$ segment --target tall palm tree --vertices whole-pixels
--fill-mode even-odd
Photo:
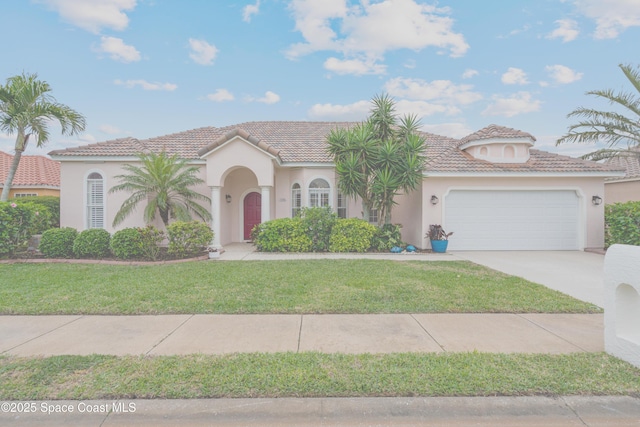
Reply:
[[[36,74],[24,74],[8,78],[5,85],[0,85],[0,129],[10,134],[17,134],[15,145],[15,154],[5,182],[0,201],[6,201],[8,197],[21,157],[27,146],[32,136],[36,138],[36,146],[41,147],[47,143],[49,138],[48,124],[51,119],[60,122],[63,135],[76,135],[85,129],[85,118],[79,113],[67,106],[59,103],[50,95],[51,88],[47,82],[39,80]]]
[[[425,139],[419,132],[419,123],[415,116],[410,115],[399,119],[395,112],[395,103],[388,95],[384,94],[373,97],[371,114],[366,121],[348,129],[336,129],[331,131],[327,138],[329,152],[334,158],[339,187],[342,193],[349,197],[357,197],[361,198],[364,219],[369,220],[371,209],[378,209],[378,224],[391,223],[391,210],[395,203],[394,198],[402,192],[408,193],[416,189],[421,183],[425,160],[424,153]]]
[[[619,64],[620,68],[636,92],[615,92],[611,89],[590,91],[586,94],[604,98],[617,111],[603,111],[581,107],[569,113],[567,117],[577,117],[582,119],[578,123],[570,126],[566,135],[557,140],[556,145],[567,142],[588,143],[605,142],[608,147],[584,155],[582,158],[593,160],[602,160],[618,156],[639,155],[632,148],[640,146],[640,68],[627,65]],[[618,147],[618,143],[626,143],[626,147]]]
[[[158,213],[166,228],[170,219],[176,219],[182,221],[188,221],[192,219],[191,212],[206,221],[211,219],[209,212],[196,201],[205,201],[211,203],[209,198],[188,188],[188,187],[205,182],[196,176],[199,170],[198,166],[190,166],[186,164],[186,159],[181,159],[176,154],[169,156],[164,152],[143,154],[138,155],[142,166],[127,164],[122,166],[130,174],[116,176],[121,183],[111,188],[108,193],[123,191],[132,192],[131,196],[124,201],[113,222],[114,227],[119,224],[134,211],[140,201],[147,201],[147,205],[144,211],[144,220],[148,223],[152,222]]]

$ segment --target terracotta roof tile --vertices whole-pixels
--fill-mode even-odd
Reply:
[[[60,187],[60,163],[43,156],[35,155],[22,155],[13,181],[12,186],[21,187],[37,186]],[[13,155],[0,151],[0,187],[3,187],[10,167],[14,157]]]
[[[518,130],[493,124],[488,126],[461,139],[458,145],[462,145],[468,142],[484,140],[485,139],[502,138],[506,139],[511,138],[529,138],[533,141],[537,140],[531,134]]]
[[[606,161],[605,164],[625,171],[625,176],[620,178],[612,178],[609,180],[631,179],[636,178],[640,178],[640,148],[633,148],[629,151],[635,152],[636,155],[626,156],[620,156],[612,158]]]

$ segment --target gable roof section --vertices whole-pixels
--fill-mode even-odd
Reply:
[[[637,147],[629,149],[637,155],[623,156],[618,156],[607,160],[605,164],[625,171],[624,177],[609,178],[608,181],[621,180],[635,180],[640,179],[640,148]]]
[[[239,136],[277,158],[284,164],[332,164],[333,160],[327,151],[326,137],[332,129],[353,127],[356,122],[270,121],[255,121],[219,128],[207,127],[146,139],[125,138],[63,150],[53,151],[49,154],[62,160],[66,157],[105,157],[134,156],[145,150],[157,152],[164,150],[170,154],[177,154],[183,158],[196,160],[235,137]],[[475,158],[458,148],[465,143],[486,139],[505,138],[525,138],[536,141],[530,133],[496,125],[490,125],[462,139],[455,139],[429,133],[422,132],[427,141],[427,163],[426,174],[511,173],[589,173],[619,175],[620,168],[532,149],[528,162],[515,164],[503,163],[499,164]]]
[[[46,157],[37,155],[23,155],[21,159],[13,181],[12,186],[19,187],[45,187],[60,188],[60,164]],[[10,167],[14,157],[13,155],[0,151],[0,187],[3,187]]]

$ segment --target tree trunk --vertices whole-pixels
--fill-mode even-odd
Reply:
[[[29,135],[25,137],[22,132],[19,132],[17,138],[15,146],[15,154],[11,165],[3,188],[2,194],[0,197],[0,201],[5,202],[8,200],[10,190],[18,167],[20,162],[21,156],[25,149],[28,141]]]

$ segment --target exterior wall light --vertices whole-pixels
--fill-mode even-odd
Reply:
[[[230,194],[226,194],[225,197],[226,203],[231,203],[232,198]]]
[[[433,205],[437,205],[439,202],[439,200],[437,196],[436,195],[432,195],[430,199],[431,204]]]
[[[592,204],[596,206],[600,205],[602,202],[602,198],[600,196],[596,195],[595,195],[593,196],[592,197]]]

